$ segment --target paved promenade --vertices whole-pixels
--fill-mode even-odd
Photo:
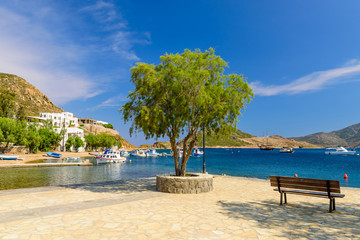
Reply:
[[[25,189],[0,191],[0,239],[74,239],[78,240],[97,239],[360,239],[360,189],[348,188],[342,188],[346,198],[337,200],[337,211],[331,214],[327,213],[328,209],[328,199],[312,198],[302,196],[288,195],[288,206],[279,206],[279,193],[272,191],[269,181],[253,179],[215,176],[214,181],[214,191],[195,195],[181,195],[160,193],[155,191],[155,179],[140,179],[108,183]]]

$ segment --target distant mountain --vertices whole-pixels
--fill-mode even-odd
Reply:
[[[309,135],[301,137],[294,137],[293,139],[297,140],[304,141],[314,144],[319,145],[326,147],[346,146],[351,147],[360,147],[360,123],[358,123],[337,131],[333,131],[329,133],[322,132]]]
[[[233,147],[254,148],[258,148],[259,145],[264,144],[269,144],[276,148],[280,148],[286,146],[296,148],[302,147],[305,148],[317,148],[320,146],[301,141],[296,141],[293,139],[286,138],[279,136],[270,136],[266,138],[257,137],[247,133],[243,132],[240,130],[236,130],[233,134],[229,135],[206,135],[205,137],[206,143],[206,147]],[[202,132],[199,132],[197,147],[203,147],[203,141]],[[182,147],[182,139],[177,144],[178,147]]]
[[[15,104],[16,102],[15,111],[22,107],[26,115],[38,116],[40,112],[47,112],[60,113],[64,111],[53,104],[47,96],[42,93],[34,86],[29,83],[24,79],[18,76],[4,73],[0,73],[0,91],[6,90],[10,90],[11,92],[15,93]]]

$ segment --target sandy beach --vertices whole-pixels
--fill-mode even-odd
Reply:
[[[19,155],[20,158],[24,158],[21,160],[0,160],[0,165],[17,164],[21,164],[26,163],[37,160],[52,158],[46,155],[46,152],[38,152],[40,153],[32,154],[12,154],[15,155]],[[93,155],[88,154],[90,153],[83,151],[85,152],[56,152],[62,154],[62,158],[67,157],[92,157]]]
[[[160,193],[155,190],[155,178],[130,180],[107,183],[99,183],[61,187],[48,187],[0,191],[1,202],[0,209],[0,239],[360,239],[360,201],[358,197],[360,190],[355,188],[342,188],[345,198],[337,200],[337,211],[328,214],[328,199],[292,195],[288,195],[288,205],[279,207],[279,193],[274,191],[267,180],[237,177],[215,176],[214,181],[214,188],[212,192],[188,195],[183,195]]]

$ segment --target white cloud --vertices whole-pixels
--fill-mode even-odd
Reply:
[[[85,100],[98,95],[104,92],[103,82],[109,82],[109,79],[99,79],[99,77],[108,78],[122,70],[121,65],[125,61],[124,67],[128,72],[128,66],[127,62],[140,60],[133,49],[135,44],[150,44],[150,37],[149,33],[141,34],[127,29],[127,23],[113,4],[105,1],[98,1],[93,5],[79,9],[71,9],[71,11],[58,11],[59,4],[51,4],[51,1],[29,1],[22,4],[18,3],[10,4],[0,3],[0,16],[4,20],[0,22],[0,72],[15,74],[24,78],[49,97],[55,104],[62,105],[75,100]],[[107,68],[105,72],[94,71],[93,65],[99,64],[97,59],[99,55],[102,59],[109,54],[118,54],[119,65],[116,70]],[[89,16],[95,20],[96,24],[89,25],[87,21]],[[90,58],[92,66],[86,66]],[[79,33],[79,29],[86,29]],[[68,21],[70,15],[72,20]]]
[[[110,98],[95,106],[87,109],[89,111],[94,111],[102,108],[117,107],[121,107],[123,102],[127,101],[127,97],[126,97],[122,95],[120,95]]]
[[[111,32],[111,33],[108,39],[111,43],[110,49],[119,55],[126,60],[131,61],[139,61],[140,59],[136,54],[133,48],[135,44],[139,44],[144,45],[151,44],[151,38],[150,33],[146,32],[144,33],[140,33],[133,31],[128,30],[128,24],[126,20],[122,17],[120,13],[116,11],[116,6],[111,3],[102,1],[100,0],[93,5],[87,6],[80,10],[83,11],[90,12],[97,21],[101,23],[105,23],[103,31],[107,31]],[[106,51],[110,48],[105,48]]]
[[[299,93],[317,90],[323,89],[327,85],[340,83],[345,77],[351,77],[359,75],[360,77],[360,62],[352,60],[346,63],[346,66],[338,68],[322,71],[315,72],[305,76],[297,79],[287,84],[281,85],[275,85],[265,86],[259,82],[253,82],[251,85],[256,95],[265,96],[271,96],[283,94],[299,94]]]
[[[81,47],[69,44],[66,45],[58,43],[51,30],[43,26],[34,23],[30,17],[19,15],[7,9],[0,7],[0,14],[5,21],[0,21],[0,29],[1,33],[0,42],[0,72],[15,74],[24,78],[48,96],[55,104],[62,104],[77,99],[85,98],[89,95],[94,95],[95,89],[97,84],[93,81],[87,78],[86,75],[75,69],[72,65],[80,56],[82,51]]]

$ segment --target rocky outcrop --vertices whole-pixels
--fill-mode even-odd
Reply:
[[[53,104],[47,96],[42,93],[34,86],[29,83],[24,79],[18,76],[4,73],[0,73],[0,90],[9,90],[15,94],[15,99],[16,109],[23,108],[26,115],[38,116],[40,112],[45,112],[60,113],[64,111]]]
[[[170,142],[155,142],[152,146],[152,148],[161,149],[171,149],[171,146]]]

